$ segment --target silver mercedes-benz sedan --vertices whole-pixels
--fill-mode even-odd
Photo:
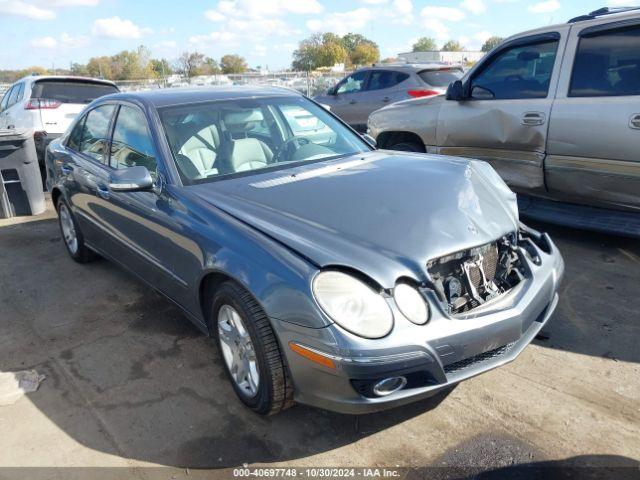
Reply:
[[[57,208],[64,243],[73,260],[84,263],[100,255],[121,265],[176,303],[197,326],[215,339],[231,382],[241,401],[260,414],[276,413],[296,401],[342,412],[364,413],[408,403],[429,396],[456,383],[515,359],[553,315],[564,262],[550,238],[519,223],[516,197],[486,162],[450,157],[377,150],[323,107],[287,89],[236,88],[158,91],[106,96],[89,105],[64,136],[51,143],[47,152],[48,187]]]

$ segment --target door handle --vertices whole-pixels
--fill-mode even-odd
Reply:
[[[629,127],[633,129],[640,129],[640,114],[633,114],[630,119],[629,123]]]
[[[348,103],[352,105],[358,103],[356,100],[352,100]]]
[[[382,100],[382,102],[387,103],[391,101],[391,98],[389,97],[384,97]]]
[[[70,166],[66,165],[62,165],[61,168],[61,170],[64,175],[68,175],[72,173],[73,172],[73,168]]]
[[[542,112],[525,112],[521,118],[521,124],[527,126],[538,126],[543,125],[546,121],[546,115]]]
[[[98,185],[96,191],[98,196],[106,200],[110,198],[110,192],[107,186]]]

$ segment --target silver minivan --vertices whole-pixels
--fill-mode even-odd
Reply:
[[[635,216],[619,221],[633,224],[633,230],[640,235],[640,98],[640,9],[613,9],[605,8],[574,19],[565,24],[546,27],[511,37],[492,51],[460,80],[451,84],[445,96],[402,102],[374,112],[369,118],[368,129],[380,148],[412,150],[476,158],[489,161],[515,192],[557,201],[547,203],[548,208],[557,209],[558,201],[628,212]],[[592,222],[595,209],[583,211],[583,222]],[[575,210],[569,217],[576,218]]]

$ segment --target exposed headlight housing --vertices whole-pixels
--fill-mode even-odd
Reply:
[[[394,289],[394,299],[401,313],[414,324],[422,325],[428,322],[430,314],[429,308],[423,297],[417,289],[405,283],[398,283]]]
[[[325,313],[336,323],[352,333],[365,338],[381,338],[388,334],[393,326],[393,315],[389,306],[386,301],[381,295],[366,284],[350,275],[337,271],[325,271],[320,273],[313,279],[312,290],[317,302]]]

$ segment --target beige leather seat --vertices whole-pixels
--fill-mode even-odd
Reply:
[[[247,171],[265,167],[273,159],[273,154],[270,148],[263,142],[254,138],[238,139],[233,141],[233,148],[231,156],[231,166],[235,172]]]
[[[215,166],[217,151],[220,141],[218,131],[215,125],[210,125],[189,138],[181,147],[179,154],[189,159],[201,177],[205,177],[217,174],[218,170]]]

